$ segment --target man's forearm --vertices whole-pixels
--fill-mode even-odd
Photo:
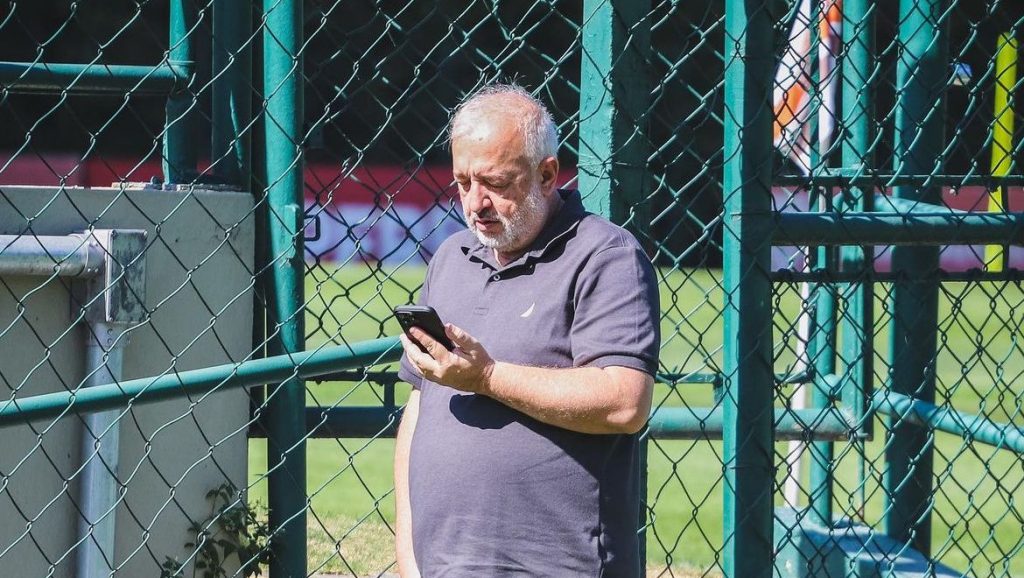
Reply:
[[[411,444],[418,414],[419,394],[418,390],[413,390],[407,403],[396,437],[394,467],[395,497],[396,503],[396,552],[399,574],[403,578],[416,578],[420,576],[413,552],[411,510],[409,498],[409,482],[408,469]]]
[[[596,368],[588,367],[559,369],[532,367],[496,362],[485,379],[480,392],[542,422],[569,430],[592,434],[633,433],[642,428],[649,415],[653,390],[653,378],[639,371],[621,367]]]

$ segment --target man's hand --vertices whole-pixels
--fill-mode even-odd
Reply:
[[[495,365],[494,361],[482,345],[474,338],[463,330],[451,324],[445,324],[446,334],[457,347],[451,352],[425,332],[414,326],[410,331],[411,335],[426,349],[427,353],[422,352],[405,334],[400,335],[404,350],[409,360],[422,376],[431,381],[470,393],[480,393],[486,390],[488,381]]]

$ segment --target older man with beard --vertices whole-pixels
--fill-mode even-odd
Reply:
[[[406,337],[400,376],[414,386],[397,436],[395,466],[398,564],[402,578],[534,576],[539,577],[637,577],[643,573],[638,554],[639,485],[637,432],[644,427],[650,410],[659,344],[657,287],[652,267],[635,239],[625,230],[584,210],[578,191],[558,190],[557,129],[544,104],[516,85],[490,85],[470,97],[456,111],[449,126],[454,176],[469,230],[454,235],[441,246],[429,266],[419,302],[436,308],[456,349],[451,351],[415,328],[410,335],[427,349],[424,353]]]

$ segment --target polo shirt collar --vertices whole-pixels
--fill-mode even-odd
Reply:
[[[524,254],[507,266],[512,267],[523,263],[530,259],[538,259],[552,247],[560,242],[573,231],[586,214],[579,190],[559,190],[558,192],[564,202],[558,210],[549,220]],[[482,245],[474,233],[469,236],[470,241],[462,246],[464,254],[476,257],[497,269],[494,257],[493,250]]]

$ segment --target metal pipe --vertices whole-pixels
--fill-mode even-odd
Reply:
[[[770,273],[772,280],[778,283],[819,282],[856,282],[862,280],[869,280],[875,282],[895,282],[896,280],[909,278],[907,273],[902,271],[875,271],[870,269],[862,271],[798,271],[790,269],[778,269]],[[1013,269],[997,272],[989,272],[978,269],[973,269],[966,271],[946,271],[938,270],[927,274],[926,278],[941,282],[983,282],[1024,281],[1024,270]]]
[[[134,95],[171,95],[183,90],[192,74],[192,67],[177,63],[170,63],[153,66],[115,65],[94,63],[88,64],[29,62],[0,62],[0,85],[8,93],[87,94],[122,94],[129,92]]]
[[[854,186],[870,188],[886,188],[898,186],[928,187],[949,186],[961,187],[972,186],[981,186],[993,190],[999,187],[1024,186],[1024,175],[1018,174],[999,176],[984,174],[882,174],[872,170],[859,168],[849,168],[829,169],[809,175],[794,174],[790,175],[780,175],[773,177],[773,183],[777,186],[800,187],[808,188],[812,186],[829,187],[843,187]]]
[[[810,385],[810,406],[815,409],[805,411],[813,412],[826,411],[832,405],[831,392],[826,377],[834,374],[836,366],[837,326],[838,301],[835,284],[815,283],[810,293],[814,303],[814,321],[807,352],[807,357],[813,366],[815,378]],[[810,486],[807,490],[810,497],[810,513],[812,520],[823,527],[832,527],[832,480],[833,443],[820,441],[812,445],[810,451],[809,470]],[[828,261],[826,253],[833,249],[822,246],[819,250],[819,261]],[[784,433],[776,425],[776,440]],[[800,480],[800,472],[798,467],[795,473],[796,479]]]
[[[395,361],[402,356],[398,338],[390,337],[347,345],[294,353],[237,363],[135,379],[34,396],[22,399],[14,398],[0,405],[0,426],[15,425],[38,419],[59,417],[65,414],[80,414],[175,398],[187,395],[201,395],[211,391],[281,382],[292,378],[306,379],[333,372]]]
[[[827,245],[866,245],[927,246],[981,244],[1024,244],[1024,213],[970,213],[966,214],[949,212],[933,213],[891,213],[861,212],[797,213],[779,213],[772,217],[776,225],[772,238],[774,246]]]
[[[213,0],[213,69],[212,88],[211,155],[212,169],[219,181],[236,185],[246,191],[250,190],[251,80],[251,59],[249,38],[251,34],[252,7],[250,3],[242,0]]]
[[[771,221],[772,117],[771,101],[774,69],[774,23],[762,0],[727,0],[725,6],[724,150],[723,191],[726,215],[734,215],[723,226],[724,286],[727,297],[724,308],[723,395],[723,458],[725,473],[723,505],[723,573],[729,578],[770,578],[774,573],[772,564],[764,562],[773,559],[773,497],[775,482],[775,465],[773,443],[773,417],[772,286],[766,271],[770,271],[772,225]]]
[[[932,403],[935,397],[935,372],[938,319],[938,284],[921,278],[939,266],[938,245],[976,242],[988,244],[1020,243],[1024,220],[1018,215],[1001,215],[1002,219],[986,219],[987,215],[902,216],[915,231],[906,230],[894,236],[914,239],[919,246],[926,238],[934,247],[896,247],[892,255],[892,269],[908,273],[908,279],[895,282],[892,288],[890,334],[890,390]],[[912,174],[941,173],[944,153],[944,101],[949,62],[947,55],[945,23],[943,19],[945,0],[900,0],[897,42],[902,49],[897,64],[893,172]],[[886,443],[885,525],[888,536],[929,556],[932,542],[931,507],[933,496],[933,438],[927,428],[890,418],[890,438]],[[937,183],[927,187],[899,186],[893,188],[893,197],[935,204],[941,203],[941,190]]]
[[[844,54],[842,58],[842,96],[841,103],[842,164],[855,172],[876,166],[873,151],[873,96],[874,36],[875,0],[845,0],[842,6],[844,21]],[[872,278],[863,276],[838,288],[846,298],[846,309],[838,328],[842,348],[840,356],[846,366],[833,387],[859,435],[852,440],[855,449],[858,473],[857,487],[859,507],[863,509],[866,498],[864,440],[873,434],[873,420],[869,417],[868,400],[874,388],[874,287]],[[829,459],[829,471],[812,464],[811,484],[813,489],[819,484],[828,484],[827,496],[822,492],[814,501],[814,510],[831,527],[833,511],[833,477],[831,469],[834,449],[831,443],[823,451]],[[876,211],[874,190],[869,186],[852,185],[840,196],[839,203],[843,211]],[[848,247],[840,248],[840,262],[842,269],[849,271],[873,270],[874,247]],[[900,199],[886,198],[896,210],[912,211],[918,208],[901,208]]]
[[[878,412],[889,416],[896,422],[904,422],[971,439],[999,448],[1008,449],[1019,454],[1024,454],[1024,429],[1011,423],[999,423],[978,415],[959,412],[949,407],[941,406],[891,391],[879,391],[872,397],[872,406]]]
[[[584,0],[582,59],[580,73],[580,90],[578,186],[587,209],[631,230],[643,244],[647,244],[650,209],[646,191],[651,188],[646,163],[652,149],[646,127],[649,108],[650,20],[646,17],[650,11],[651,0]]]
[[[174,184],[186,184],[194,178],[197,169],[198,149],[195,145],[196,131],[195,118],[198,107],[197,96],[187,89],[194,79],[193,74],[183,90],[169,97],[165,107],[165,125],[163,137],[163,154],[162,165],[165,183]],[[167,62],[169,66],[177,66],[194,71],[196,61],[192,36],[197,20],[196,4],[190,0],[171,0],[169,7],[169,52]]]
[[[307,435],[311,438],[370,438],[394,436],[402,410],[385,406],[346,406],[342,407],[306,407],[305,414]],[[814,408],[801,410],[774,409],[774,419],[777,440],[849,440],[856,435],[855,425],[848,414],[835,408]],[[650,434],[658,439],[667,440],[722,439],[724,431],[724,411],[719,408],[701,408],[661,407],[651,413],[649,425]],[[264,438],[267,434],[259,423],[250,428],[248,436],[252,438]]]
[[[119,450],[119,409],[85,415],[81,448],[82,470],[79,489],[81,516],[79,520],[79,536],[84,539],[76,552],[77,564],[77,577],[82,578],[107,578],[117,566],[114,556],[116,537],[116,509],[120,482],[117,477]],[[123,365],[123,352],[128,340],[124,332],[126,324],[94,323],[87,326],[88,336],[86,367],[87,376],[83,387],[89,388],[120,381]]]
[[[0,276],[52,276],[86,278],[96,276],[102,269],[106,252],[89,234],[80,233],[61,236],[0,235]]]
[[[776,409],[772,412],[776,441],[795,440],[850,440],[852,428],[846,416],[840,411],[834,408],[813,408],[800,410]],[[658,439],[722,439],[726,431],[725,411],[721,408],[660,408],[652,414],[649,426],[652,436]]]
[[[266,197],[269,221],[266,226],[269,245],[267,256],[272,284],[268,297],[268,350],[272,355],[299,352],[305,348],[304,316],[303,205],[303,144],[305,140],[303,125],[303,2],[299,0],[264,0],[263,71],[265,167],[267,179]],[[269,570],[269,578],[294,578],[306,575],[307,549],[306,538],[307,498],[306,494],[305,385],[301,379],[291,378],[277,385],[269,393],[263,418],[267,436],[269,525],[273,534],[274,554]]]

